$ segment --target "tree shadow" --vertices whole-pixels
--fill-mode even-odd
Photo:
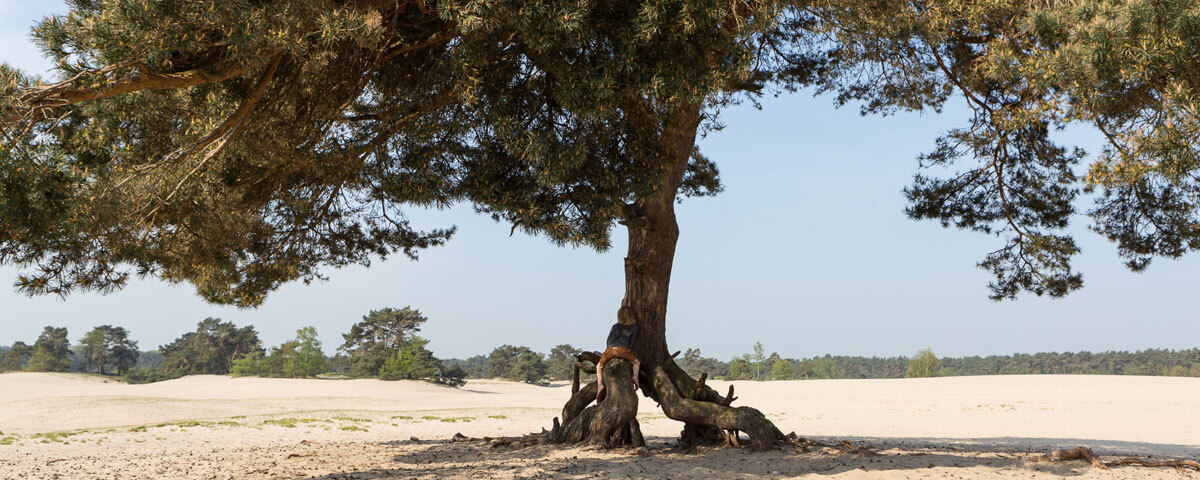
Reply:
[[[881,448],[920,449],[936,449],[950,451],[986,452],[997,453],[1042,453],[1060,449],[1083,447],[1091,448],[1097,455],[1116,456],[1132,456],[1156,458],[1193,458],[1200,457],[1200,445],[1188,445],[1125,441],[1069,438],[1005,437],[963,438],[913,437],[813,437],[819,440],[826,441],[842,440],[870,445]]]
[[[404,451],[393,457],[391,462],[378,467],[305,478],[321,480],[348,479],[431,478],[486,478],[490,477],[575,479],[605,477],[643,480],[670,478],[784,478],[805,475],[832,475],[854,471],[870,471],[919,473],[926,469],[952,469],[954,476],[978,476],[982,467],[991,471],[1023,472],[1067,476],[1082,475],[1093,467],[1083,462],[1069,462],[1057,464],[1026,462],[1028,456],[996,452],[950,451],[918,448],[890,449],[871,455],[849,453],[827,448],[805,452],[792,448],[757,453],[735,448],[704,449],[697,453],[683,453],[674,449],[674,439],[663,437],[648,438],[648,452],[640,456],[637,451],[596,449],[542,445],[519,449],[492,449],[490,443],[479,441],[448,443],[444,441],[388,442]]]

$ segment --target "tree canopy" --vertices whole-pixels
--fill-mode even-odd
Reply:
[[[137,342],[129,339],[128,331],[122,327],[114,327],[110,325],[102,325],[95,328],[84,336],[80,341],[85,368],[96,373],[103,374],[106,367],[111,367],[119,376],[136,364],[139,356],[137,348]]]
[[[166,377],[177,377],[193,374],[231,374],[233,363],[245,356],[257,353],[261,354],[263,350],[256,331],[250,326],[239,328],[231,322],[224,322],[216,318],[207,318],[198,323],[195,331],[186,333],[169,344],[160,346],[159,350],[163,358],[163,363],[159,368]]]
[[[420,331],[420,325],[428,320],[419,311],[407,306],[401,309],[390,307],[371,311],[359,322],[353,325],[348,333],[342,334],[345,341],[338,349],[349,357],[349,375],[359,377],[373,377],[378,376],[385,363],[391,358],[395,358],[404,347],[418,338],[415,334]]]
[[[951,98],[963,98],[973,111],[965,125],[940,138],[919,163],[954,174],[920,174],[906,191],[911,217],[1004,236],[1004,243],[980,264],[995,275],[993,297],[1010,299],[1023,290],[1059,296],[1079,287],[1083,279],[1069,264],[1078,247],[1065,232],[1081,190],[1096,189],[1092,228],[1116,243],[1132,269],[1143,269],[1154,255],[1175,258],[1200,246],[1197,217],[1196,91],[1199,13],[1171,2],[1011,1],[864,2],[860,0],[732,2],[661,0],[634,2],[498,1],[402,1],[140,2],[73,0],[68,14],[49,17],[34,27],[34,39],[55,62],[58,78],[45,80],[2,67],[0,182],[0,262],[39,266],[17,282],[29,294],[118,288],[132,272],[193,283],[208,300],[251,307],[284,281],[320,279],[319,267],[363,263],[398,251],[410,256],[448,239],[452,228],[418,232],[403,219],[402,207],[470,202],[480,211],[558,243],[608,248],[612,224],[635,217],[624,205],[666,189],[694,196],[720,192],[717,166],[689,144],[671,146],[676,130],[717,128],[722,106],[811,85],[869,113],[941,108]],[[1088,156],[1052,140],[1054,130],[1076,122],[1100,129],[1110,144],[1077,176]]]
[[[32,355],[34,350],[33,347],[28,346],[25,342],[18,341],[13,343],[11,347],[5,351],[0,359],[0,371],[19,371],[25,368],[26,363]]]
[[[542,354],[534,351],[524,346],[502,345],[494,349],[489,355],[487,360],[488,376],[492,378],[499,378],[530,383],[539,383],[544,381],[547,374],[548,366]]]
[[[909,359],[906,376],[912,378],[917,378],[932,377],[937,375],[939,370],[939,360],[929,347],[920,350],[913,356]]]

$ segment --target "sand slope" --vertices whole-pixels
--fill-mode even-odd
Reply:
[[[385,382],[373,380],[299,380],[197,376],[147,385],[128,385],[80,375],[13,373],[0,376],[0,478],[302,478],[352,474],[349,478],[599,478],[789,478],[813,474],[852,478],[1038,477],[1056,473],[1101,478],[1181,478],[1173,469],[1123,469],[1105,472],[1078,465],[1029,465],[1016,453],[1085,445],[1104,453],[1200,458],[1200,379],[1119,376],[1006,376],[887,380],[832,380],[776,382],[734,382],[740,404],[761,408],[782,429],[807,437],[849,439],[887,450],[886,455],[863,457],[830,451],[755,454],[734,450],[708,451],[697,456],[668,452],[682,424],[663,417],[651,400],[642,398],[640,419],[652,445],[650,458],[611,452],[540,447],[510,452],[492,450],[482,443],[445,444],[456,431],[474,437],[524,434],[547,427],[569,394],[569,385],[545,387],[498,381],[472,381],[460,390],[418,382]],[[710,382],[722,392],[726,383]]]

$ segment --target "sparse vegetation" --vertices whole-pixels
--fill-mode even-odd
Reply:
[[[274,419],[270,419],[262,421],[262,425],[271,425],[289,428],[295,428],[301,424],[332,423],[331,420],[312,418],[289,418]]]
[[[68,443],[65,439],[79,434],[82,432],[51,432],[49,433],[41,433],[30,436],[31,439],[38,440],[42,443]]]
[[[451,417],[441,418],[440,421],[446,423],[467,422],[471,422],[476,419],[473,417],[469,417],[463,416],[465,417]]]

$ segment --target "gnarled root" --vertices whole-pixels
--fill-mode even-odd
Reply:
[[[732,398],[732,389],[727,397],[723,397],[701,383],[693,380],[680,370],[674,378],[668,371],[679,368],[669,361],[667,367],[658,366],[651,373],[655,397],[660,402],[667,417],[684,422],[685,427],[681,435],[680,447],[691,448],[697,444],[722,442],[734,446],[740,446],[737,432],[744,432],[749,435],[752,449],[758,451],[770,449],[778,443],[790,443],[788,437],[784,435],[758,410],[748,407],[728,407]],[[689,392],[690,396],[700,398],[688,398],[681,395],[680,391]]]
[[[707,375],[697,380],[692,378],[669,358],[664,364],[641,372],[643,394],[658,402],[669,418],[684,422],[679,445],[686,450],[702,445],[742,446],[741,432],[749,436],[751,449],[766,450],[780,443],[791,444],[796,442],[795,437],[784,436],[759,410],[748,407],[729,407],[736,398],[732,385],[727,394],[722,395],[706,385]],[[604,367],[605,391],[601,401],[593,406],[598,388],[596,381],[581,387],[578,382],[578,373],[595,371],[585,363],[598,361],[599,355],[590,351],[579,356],[575,366],[575,380],[572,386],[572,395],[563,408],[561,425],[555,418],[553,429],[546,435],[547,443],[589,443],[612,447],[642,447],[644,442],[636,417],[637,399],[631,377],[632,370],[628,362],[618,359],[607,362]]]
[[[610,448],[619,446],[640,447],[646,445],[636,418],[638,402],[632,379],[632,365],[621,359],[612,359],[604,365],[605,392],[597,405],[588,406],[596,397],[598,386],[595,381],[575,392],[564,407],[561,426],[556,418],[553,429],[548,433],[548,442],[553,443],[590,443]]]

